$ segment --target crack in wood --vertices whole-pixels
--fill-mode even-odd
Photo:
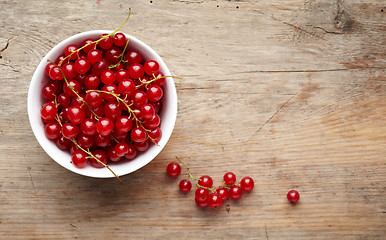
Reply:
[[[9,42],[12,38],[12,37],[8,39],[6,43],[5,47],[0,50],[0,59],[2,59],[2,53],[8,48],[9,44]]]

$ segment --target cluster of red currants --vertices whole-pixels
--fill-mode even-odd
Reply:
[[[72,155],[72,162],[76,168],[84,168],[88,163],[95,168],[105,167],[109,162],[117,162],[123,159],[132,160],[140,152],[146,151],[152,143],[157,144],[163,135],[160,129],[161,120],[158,112],[162,109],[163,88],[165,81],[165,77],[159,68],[159,64],[153,60],[145,61],[141,53],[133,49],[127,49],[129,39],[122,33],[104,34],[97,39],[86,39],[80,47],[72,43],[66,47],[63,54],[54,62],[48,63],[45,69],[45,74],[49,77],[49,81],[43,88],[41,93],[46,102],[41,109],[41,118],[45,124],[44,128],[47,138],[54,141],[59,149],[69,151]]]
[[[242,179],[239,184],[236,184],[236,175],[231,172],[227,172],[223,177],[225,185],[213,188],[213,181],[211,177],[207,175],[202,176],[198,179],[196,179],[191,175],[189,170],[183,162],[177,158],[182,165],[186,168],[188,174],[188,179],[181,180],[179,184],[179,188],[181,192],[186,193],[190,191],[192,187],[192,183],[190,182],[189,178],[192,179],[197,186],[198,187],[195,192],[195,201],[197,206],[204,208],[208,206],[214,209],[220,208],[221,204],[229,198],[236,200],[240,198],[244,192],[250,192],[254,187],[254,182],[252,178],[248,176],[243,178]],[[178,177],[181,172],[181,166],[176,162],[171,162],[167,167],[167,174],[172,177]]]

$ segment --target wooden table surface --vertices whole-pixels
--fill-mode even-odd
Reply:
[[[386,239],[386,35],[385,2],[380,0],[240,1],[161,0],[143,1],[48,1],[0,0],[0,192],[0,239],[270,239]],[[124,188],[114,179],[92,179],[69,172],[50,159],[39,145],[30,128],[27,113],[27,92],[33,72],[44,55],[61,40],[79,32],[97,29],[114,30],[125,20],[130,6],[133,10],[131,18],[122,31],[137,37],[153,47],[163,58],[173,74],[183,79],[175,79],[178,95],[178,115],[175,128],[168,144],[157,158],[141,169],[122,178]],[[184,160],[196,177],[209,173],[218,186],[225,171],[232,171],[239,177],[250,175],[255,181],[255,189],[237,201],[228,200],[219,210],[201,209],[195,206],[193,192],[182,194],[178,189],[178,180],[166,177],[165,168],[176,156]],[[295,206],[288,203],[286,193],[291,189],[297,189],[302,197]]]

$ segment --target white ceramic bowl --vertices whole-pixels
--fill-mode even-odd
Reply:
[[[66,39],[61,42],[48,52],[48,53],[41,61],[34,73],[31,81],[28,96],[28,113],[31,126],[35,136],[41,146],[52,159],[65,168],[81,175],[98,178],[109,178],[115,176],[106,168],[95,168],[88,165],[82,169],[75,168],[71,161],[71,157],[70,153],[59,149],[54,142],[50,140],[45,136],[44,129],[44,124],[41,119],[40,114],[40,110],[45,101],[41,95],[42,88],[49,80],[44,72],[48,59],[54,61],[63,53],[65,47],[72,43],[79,45],[87,38],[97,39],[103,33],[110,33],[113,31],[95,30],[77,34]],[[151,144],[148,150],[140,154],[133,160],[120,163],[115,163],[109,166],[119,177],[132,172],[144,166],[155,158],[162,150],[168,141],[172,133],[175,124],[177,113],[177,97],[176,90],[173,79],[167,76],[164,88],[163,107],[160,114],[161,122],[162,137],[158,145]],[[170,76],[170,72],[163,60],[153,49],[141,41],[129,35],[125,34],[130,40],[128,48],[135,49],[141,53],[145,60],[155,60],[160,64],[160,69],[165,75]]]

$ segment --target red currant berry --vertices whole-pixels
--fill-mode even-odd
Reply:
[[[150,61],[145,62],[144,67],[144,71],[150,76],[151,76],[156,73],[157,73],[159,69],[159,65],[158,62],[157,62],[153,60],[148,60]]]
[[[227,200],[229,196],[229,192],[225,187],[221,187],[221,188],[216,189],[216,191],[222,200],[223,201]]]
[[[107,151],[107,153],[108,159],[109,159],[114,162],[117,162],[121,160],[121,157],[117,155],[116,151],[115,150],[115,146],[110,146]]]
[[[142,91],[140,90],[136,90],[131,96],[132,102],[133,100],[133,105],[136,107],[140,107],[147,103],[148,102],[148,98],[146,94]]]
[[[135,84],[133,80],[126,78],[128,79],[124,79],[119,82],[118,87],[119,93],[123,94],[124,95],[130,95],[134,93],[135,89]]]
[[[92,50],[95,49],[95,43],[91,43],[95,41],[95,40],[89,38],[89,39],[84,40],[82,44],[83,48],[82,50],[86,53],[88,53]]]
[[[114,40],[112,36],[108,36],[103,39],[98,43],[101,48],[104,49],[108,49],[112,47],[114,43]],[[102,34],[101,38],[103,36],[107,36],[107,34]]]
[[[57,108],[54,103],[50,102],[48,102],[44,104],[40,112],[41,114],[42,119],[47,120],[45,121],[54,119],[57,113]]]
[[[59,123],[55,121],[52,121],[48,123],[44,126],[44,131],[47,138],[52,140],[59,139],[57,138],[61,137],[61,127]]]
[[[101,61],[102,59],[102,53],[101,51],[97,49],[94,49],[89,52],[88,52],[87,56],[87,60],[91,63],[89,64],[94,64]]]
[[[161,87],[165,85],[166,81],[166,80],[163,73],[161,72],[156,72],[158,73],[154,74],[155,78],[153,79],[157,79],[152,83],[155,85],[161,86]]]
[[[104,93],[104,92],[102,93],[102,97],[107,101],[115,101],[116,99],[116,97],[111,94],[112,93],[119,94],[118,89],[118,87],[116,85],[112,84],[108,84],[102,87],[102,91],[109,92],[109,93]]]
[[[139,52],[135,51],[130,51],[125,54],[125,58],[128,62],[128,64],[135,64],[135,63],[139,64],[141,63],[143,58],[141,54]]]
[[[90,158],[90,165],[96,168],[102,168],[107,164],[108,158],[106,152],[100,149],[98,149],[93,151],[92,150],[92,154],[95,158],[94,158]],[[105,165],[101,164],[100,162],[104,163]],[[95,159],[96,157],[99,161],[98,161]]]
[[[251,191],[254,187],[254,182],[252,178],[250,177],[244,177],[240,182],[240,183],[242,190],[247,192]]]
[[[79,124],[84,121],[85,117],[85,111],[84,109],[77,106],[71,106],[68,110],[67,115],[70,121],[74,124]]]
[[[134,143],[135,142],[143,142],[145,141],[147,137],[147,133],[146,132],[143,128],[139,127],[136,127],[131,130],[130,136]]]
[[[92,69],[92,73],[98,75],[98,76],[101,75],[102,72],[108,69],[109,65],[108,61],[106,59],[102,59],[102,60],[94,64],[93,65]]]
[[[143,107],[140,108],[140,112],[141,116],[145,119],[151,119],[153,118],[155,114],[155,110],[153,106],[154,105],[152,105],[148,103],[145,104],[141,106]]]
[[[66,107],[70,104],[71,100],[70,96],[64,93],[62,93],[58,96],[57,100],[58,104],[62,107]]]
[[[86,59],[88,58],[80,58],[76,60],[75,65],[75,70],[80,74],[84,74],[88,72],[91,66],[90,62]]]
[[[293,202],[291,203],[295,203],[298,202],[300,198],[300,194],[295,190],[291,190],[287,193],[287,197],[288,201]]]
[[[92,136],[96,134],[97,133],[96,126],[96,122],[95,120],[90,118],[86,118],[80,125],[80,128],[81,132],[85,134],[85,135]]]
[[[59,67],[54,66],[54,67],[50,69],[49,76],[52,80],[59,80],[63,79],[63,75],[59,68]]]
[[[114,36],[114,42],[113,40],[115,46],[121,47],[125,46],[126,42],[126,36],[122,33],[116,33]]]
[[[199,188],[195,191],[195,198],[197,201],[202,203],[203,202],[207,202],[207,201],[209,197],[209,193],[207,189],[201,187]]]
[[[106,50],[105,53],[105,57],[110,64],[116,64],[120,61],[121,57],[122,51],[119,47],[115,46],[112,46],[112,47]]]
[[[190,181],[186,179],[182,179],[184,180],[181,180],[179,184],[179,188],[181,192],[186,193],[190,191],[192,187],[192,185]]]
[[[119,116],[115,121],[115,128],[119,131],[126,133],[130,131],[131,130],[133,125],[133,121],[129,118],[126,116]]]
[[[142,152],[146,151],[149,147],[150,143],[149,145],[149,141],[145,141],[143,142],[139,142],[141,143],[135,142],[134,144],[135,148],[139,151]]]
[[[209,196],[208,200],[208,204],[211,208],[215,209],[219,208],[222,204],[222,200],[220,196],[219,197],[218,193],[211,193]]]
[[[71,79],[72,80],[68,80],[68,85],[66,84],[63,85],[63,92],[67,94],[67,95],[71,97],[75,97],[77,95],[72,91],[76,91],[74,92],[79,93],[81,89],[81,85],[80,84],[77,80]]]
[[[49,76],[49,73],[51,69],[55,67],[56,66],[52,63],[48,63],[50,64],[47,64],[45,68],[45,72],[46,76]]]
[[[95,144],[97,146],[102,148],[106,147],[110,145],[111,139],[110,135],[104,136],[97,134],[96,134],[94,138]]]
[[[74,51],[78,50],[78,46],[75,45],[75,44],[71,44],[65,47],[67,48],[64,49],[64,53],[66,57],[70,55],[71,54],[72,54],[70,58],[70,60],[76,60],[78,57],[77,53]],[[74,52],[76,53],[73,53]]]
[[[106,84],[112,84],[114,83],[116,79],[116,75],[113,71],[109,70],[106,70],[102,72],[101,77],[101,81]]]
[[[235,184],[236,180],[236,177],[234,173],[232,172],[228,172],[224,174],[223,179],[225,183],[225,184],[230,185],[231,185]]]
[[[56,140],[56,144],[59,149],[65,151],[65,150],[69,150],[71,146],[72,142],[71,141],[67,139],[62,136],[60,137]]]
[[[179,176],[181,172],[181,168],[179,164],[176,162],[172,162],[168,164],[167,169],[167,174],[171,177],[177,177]]]
[[[63,64],[62,69],[63,72],[66,78],[66,79],[70,79],[75,78],[78,74],[75,68],[75,67],[74,63],[70,62]]]
[[[152,85],[147,89],[146,94],[150,102],[156,102],[160,100],[163,96],[163,91],[161,87],[156,85]]]
[[[100,79],[97,75],[93,74],[88,74],[90,75],[87,75],[85,79],[84,84],[87,90],[88,89],[97,89],[100,83]]]
[[[118,117],[122,115],[122,108],[121,104],[120,104],[116,101],[111,101],[113,102],[108,102],[104,105],[103,110],[104,108],[105,117],[107,117],[113,120],[114,120]]]
[[[208,202],[207,201],[201,202],[196,198],[195,197],[195,202],[198,207],[203,208],[207,207],[208,206]]]
[[[91,91],[86,93],[85,100],[91,108],[93,108],[97,107],[101,105],[103,100],[102,96],[99,92],[93,91]]]
[[[213,181],[211,177],[207,175],[205,175],[201,177],[198,181],[199,185],[203,186],[204,187],[211,188],[213,185]]]
[[[82,133],[79,133],[78,137],[77,135],[77,141],[80,146],[85,149],[88,149],[93,147],[94,145],[94,138],[93,136],[89,136]]]
[[[125,79],[129,79],[129,72],[127,70],[121,69],[122,70],[118,70],[116,73],[116,79],[119,83],[120,82]]]
[[[79,127],[76,125],[72,123],[66,123],[62,125],[62,134],[65,138],[69,139],[73,139],[77,137],[79,133]]]
[[[128,143],[129,148],[128,149],[128,153],[125,155],[124,156],[126,159],[131,160],[135,158],[137,153],[137,151],[135,147],[133,146],[135,145],[129,144]]]
[[[126,154],[128,153],[129,149],[128,149],[129,147],[127,143],[121,142],[119,143],[117,143],[115,147],[115,151],[118,156],[122,157]]]
[[[55,99],[56,93],[56,87],[52,84],[49,84],[45,85],[42,89],[41,95],[47,100],[51,100]]]
[[[88,162],[88,154],[81,150],[77,150],[72,153],[72,155],[71,160],[75,167],[78,168],[82,168],[86,167],[86,166]]]
[[[160,126],[161,121],[159,116],[160,115],[156,114],[152,117],[154,118],[149,119],[145,119],[143,123],[144,126],[149,129],[154,129]]]
[[[148,135],[152,142],[156,143],[156,144],[161,140],[162,136],[162,132],[160,128],[158,127],[154,129],[149,132],[148,131]]]
[[[144,70],[142,65],[135,63],[137,64],[134,64],[130,65],[128,69],[130,78],[134,79],[138,79],[143,77],[144,73]]]
[[[240,187],[236,185],[235,185],[231,187],[230,186],[229,194],[230,198],[235,200],[239,199],[242,195],[243,191],[242,191],[241,187]]]
[[[96,126],[97,126],[97,131],[99,135],[105,136],[109,135],[114,128],[114,124],[112,120],[110,118],[104,117],[100,119],[99,119]]]

